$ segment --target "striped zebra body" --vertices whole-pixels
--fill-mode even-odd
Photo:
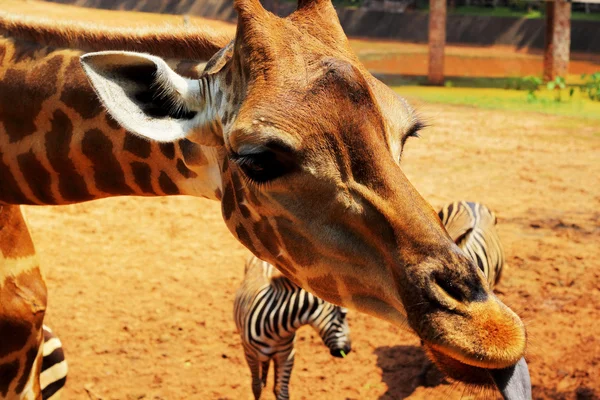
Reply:
[[[350,341],[345,309],[327,302],[305,291],[278,272],[272,265],[253,256],[247,263],[245,277],[241,287],[237,291],[234,306],[234,315],[238,331],[241,336],[244,353],[252,375],[252,386],[254,397],[258,400],[266,383],[270,361],[274,360],[275,376],[274,392],[277,399],[289,399],[289,381],[293,367],[295,335],[296,330],[304,325],[311,325],[319,334],[333,356],[342,357],[351,351]]]
[[[499,281],[505,261],[504,252],[495,226],[497,221],[496,217],[492,211],[484,205],[479,203],[463,201],[457,201],[445,206],[439,211],[439,215],[450,236],[455,242],[477,265],[487,278],[491,289]]]
[[[42,391],[42,400],[60,400],[62,390],[65,385],[68,369],[67,362],[65,358],[61,342],[58,337],[54,335],[50,329],[44,325],[43,329],[44,333],[43,354],[43,358],[40,376],[40,384]]]

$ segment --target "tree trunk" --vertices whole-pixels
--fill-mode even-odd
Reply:
[[[443,85],[444,81],[444,50],[446,39],[446,0],[430,0],[429,27],[429,55],[428,78],[429,83],[435,85]]]
[[[553,80],[558,76],[567,77],[570,54],[571,8],[571,3],[564,0],[555,0],[546,4],[546,31],[545,44],[544,67],[544,80],[549,81]]]

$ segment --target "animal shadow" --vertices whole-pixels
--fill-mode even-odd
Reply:
[[[377,365],[382,371],[382,381],[387,385],[388,389],[379,399],[389,400],[404,399],[414,392],[418,386],[433,387],[443,384],[447,384],[442,373],[432,364],[425,354],[422,348],[417,346],[401,346],[392,347],[384,346],[376,348],[374,353],[377,357]]]

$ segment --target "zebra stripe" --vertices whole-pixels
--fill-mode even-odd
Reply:
[[[324,301],[299,287],[279,273],[272,265],[253,256],[246,264],[244,281],[236,294],[234,305],[234,318],[241,337],[245,356],[252,375],[252,388],[255,399],[259,399],[267,379],[269,364],[273,359],[275,370],[275,382],[274,391],[277,399],[289,399],[289,381],[293,366],[295,352],[294,347],[296,330],[305,325],[310,325],[317,331],[332,355],[338,357],[343,357],[351,351],[348,325],[346,319],[347,310]]]
[[[42,365],[40,375],[40,385],[42,392],[42,400],[59,400],[62,389],[65,385],[68,369],[67,361],[65,359],[61,341],[52,332],[47,326],[43,327],[44,333],[43,354]]]
[[[455,242],[476,264],[482,271],[487,278],[491,289],[497,284],[501,276],[505,260],[503,249],[495,227],[497,220],[493,212],[483,204],[464,201],[457,201],[443,207],[438,214],[450,236]]]

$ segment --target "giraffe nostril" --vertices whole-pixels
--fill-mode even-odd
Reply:
[[[453,299],[458,302],[462,302],[467,298],[464,292],[456,283],[449,279],[445,279],[439,276],[434,277],[434,282],[438,287],[443,292],[449,297]]]

